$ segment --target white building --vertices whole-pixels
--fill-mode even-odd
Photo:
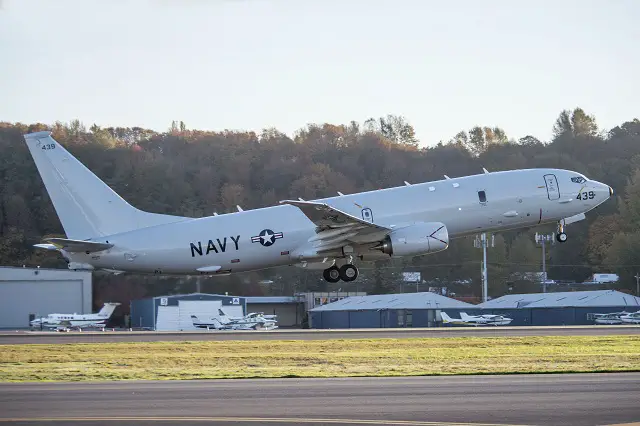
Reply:
[[[0,267],[0,329],[11,329],[28,328],[30,319],[54,313],[76,313],[81,314],[92,313],[92,277],[90,271],[74,271],[63,269],[24,268],[14,267]]]

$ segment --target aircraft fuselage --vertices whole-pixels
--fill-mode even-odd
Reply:
[[[395,228],[419,222],[441,222],[446,225],[450,239],[484,232],[530,227],[553,222],[587,212],[608,199],[612,194],[610,187],[599,182],[588,180],[578,173],[560,169],[529,169],[489,173],[314,200],[323,202],[346,213],[381,226]],[[300,251],[316,233],[316,226],[296,207],[289,204],[194,219],[183,219],[175,222],[92,239],[92,241],[114,244],[113,248],[97,253],[65,253],[65,257],[75,264],[120,271],[172,274],[199,274],[198,269],[206,269],[205,273],[221,274],[254,270],[286,265],[298,264],[302,260],[299,255]],[[390,258],[359,245],[357,239],[352,242],[356,247],[355,255],[377,253],[378,258]]]

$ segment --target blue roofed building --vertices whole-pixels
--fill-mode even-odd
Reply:
[[[368,328],[430,327],[441,325],[440,311],[445,310],[449,315],[476,308],[477,306],[430,292],[421,293],[412,293],[373,295],[349,297],[324,305],[313,308],[309,311],[311,328],[322,329]]]
[[[635,312],[640,310],[640,297],[635,296],[614,290],[599,290],[595,291],[557,292],[548,293],[520,294],[506,295],[480,304],[475,307],[480,308],[483,314],[498,314],[508,316],[514,320],[510,325],[583,325],[594,324],[594,314],[621,312]]]

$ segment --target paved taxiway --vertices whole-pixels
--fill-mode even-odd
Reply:
[[[398,378],[290,379],[75,383],[0,383],[0,425],[7,421],[32,425],[50,424],[53,419],[60,419],[58,424],[85,425],[199,424],[207,420],[216,424],[414,424],[508,424],[531,425],[599,425],[627,423],[640,420],[640,373],[611,373],[607,374],[416,377]]]
[[[395,329],[356,329],[334,330],[284,330],[262,331],[205,331],[161,332],[143,331],[137,332],[115,331],[91,331],[60,333],[50,331],[26,332],[10,332],[0,333],[0,344],[25,344],[36,343],[41,344],[74,343],[129,342],[231,340],[309,340],[383,338],[410,338],[488,336],[496,337],[543,336],[640,335],[640,325],[601,326],[556,326],[534,327],[458,327]]]

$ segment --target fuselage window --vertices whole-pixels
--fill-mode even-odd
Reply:
[[[486,203],[486,195],[485,191],[478,191],[479,202],[480,201],[482,203]]]

